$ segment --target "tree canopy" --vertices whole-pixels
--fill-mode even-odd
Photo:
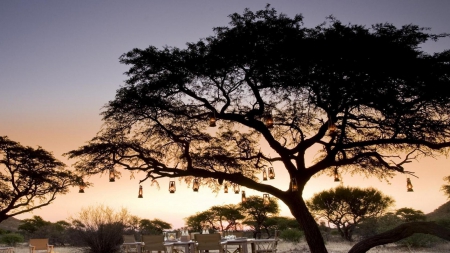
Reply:
[[[339,186],[333,189],[323,191],[314,195],[307,203],[310,210],[316,217],[318,219],[324,219],[329,223],[333,224],[338,230],[343,238],[349,241],[352,241],[353,232],[358,224],[366,218],[377,217],[383,215],[386,211],[395,202],[392,198],[384,195],[379,191],[373,188],[361,189],[359,188]]]
[[[106,105],[103,113],[104,127],[88,144],[68,153],[68,158],[77,158],[76,169],[88,176],[113,170],[144,171],[145,177],[141,180],[179,177],[189,183],[195,178],[202,178],[201,183],[218,191],[223,182],[229,182],[262,192],[267,192],[284,202],[305,231],[305,237],[312,252],[327,252],[320,232],[302,197],[304,187],[311,177],[320,173],[332,174],[334,169],[386,178],[398,173],[413,174],[402,166],[414,159],[448,152],[450,133],[450,90],[446,88],[450,83],[450,50],[431,55],[420,50],[420,44],[447,36],[447,34],[432,34],[426,29],[412,24],[399,27],[386,23],[366,27],[361,25],[343,24],[332,16],[324,23],[312,28],[305,28],[301,14],[291,18],[267,6],[264,10],[253,12],[246,9],[243,14],[231,13],[229,26],[214,28],[214,35],[187,45],[183,48],[166,47],[161,49],[151,46],[145,49],[134,49],[120,57],[120,62],[130,66],[124,86],[117,90],[116,97]],[[274,162],[279,162],[290,178],[285,187],[279,188],[259,180],[258,175]],[[318,148],[319,152],[314,161],[306,161],[307,150]]]
[[[55,199],[58,194],[63,194],[67,193],[70,186],[78,185],[79,178],[72,172],[66,168],[65,164],[56,159],[51,153],[40,147],[37,148],[27,147],[4,136],[0,136],[0,222],[10,217],[31,211],[49,205]]]

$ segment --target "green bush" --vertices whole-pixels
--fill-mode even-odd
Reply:
[[[22,242],[24,241],[24,237],[22,235],[14,233],[10,233],[8,234],[4,234],[1,236],[0,237],[0,242],[4,243],[2,244],[6,244],[9,246],[15,246],[16,244],[17,243]]]
[[[304,235],[303,231],[300,230],[295,228],[290,229],[282,230],[279,236],[279,238],[289,242],[298,243]]]
[[[401,240],[396,243],[399,245],[406,246],[415,248],[420,247],[432,247],[436,244],[445,241],[433,235],[418,233],[411,236]]]

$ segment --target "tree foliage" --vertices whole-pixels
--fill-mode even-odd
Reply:
[[[450,176],[447,176],[443,178],[445,182],[449,184],[446,184],[442,185],[441,189],[448,198],[450,199]]]
[[[264,227],[267,233],[270,237],[270,233],[268,225],[264,223],[266,223],[269,217],[278,215],[280,211],[278,203],[275,198],[270,198],[269,203],[265,204],[263,198],[255,195],[247,197],[245,202],[241,202],[240,205],[246,217],[243,223],[254,228],[255,236],[260,236],[262,227]]]
[[[71,222],[75,230],[76,235],[89,247],[91,253],[103,253],[120,252],[120,246],[123,242],[122,236],[124,232],[126,225],[130,219],[131,216],[128,210],[124,208],[116,211],[109,207],[104,205],[99,205],[97,206],[91,206],[83,208],[78,214],[71,218]]]
[[[172,225],[169,223],[159,219],[152,219],[154,220],[144,219],[140,220],[139,225],[140,223],[140,228],[141,234],[162,234],[164,230],[171,229],[172,229]]]
[[[403,222],[407,222],[424,221],[426,220],[426,217],[423,211],[414,209],[412,208],[405,207],[397,210],[396,210],[395,214],[402,219]]]
[[[53,202],[58,194],[64,194],[68,192],[70,186],[76,185],[79,178],[73,173],[65,168],[65,164],[55,159],[53,155],[40,147],[36,148],[26,147],[17,142],[11,140],[5,136],[0,136],[0,222],[10,217],[29,212],[48,205]]]
[[[384,195],[379,191],[373,188],[368,188],[364,189],[339,186],[333,189],[323,191],[314,195],[307,203],[310,210],[316,217],[318,219],[324,219],[329,223],[333,224],[338,230],[343,238],[349,241],[352,241],[353,232],[358,224],[363,220],[370,217],[379,217],[394,203],[393,199]]]
[[[236,230],[237,225],[240,225],[239,220],[243,220],[244,216],[239,206],[232,204],[228,204],[226,205],[221,205],[213,206],[207,210],[185,218],[186,223],[191,231],[201,231],[207,226],[213,230],[217,230],[224,231],[232,229]]]
[[[303,189],[312,176],[322,173],[331,174],[336,167],[343,171],[388,178],[397,173],[413,174],[403,166],[414,159],[448,152],[450,132],[450,97],[449,92],[450,50],[430,55],[420,50],[420,44],[449,35],[429,33],[426,29],[410,24],[398,28],[388,23],[374,25],[368,28],[361,25],[343,24],[334,17],[313,28],[304,27],[301,14],[291,18],[269,7],[255,12],[246,9],[243,14],[233,13],[229,26],[214,28],[214,35],[179,48],[167,47],[161,49],[151,46],[145,49],[134,49],[120,57],[120,62],[130,66],[125,85],[117,91],[115,99],[108,103],[103,112],[104,128],[88,144],[68,153],[69,158],[77,158],[76,169],[87,175],[104,173],[113,168],[145,172],[145,180],[157,180],[164,177],[179,177],[189,183],[195,178],[201,178],[201,183],[218,192],[222,182],[229,182],[272,195],[284,202],[302,227],[311,252],[327,252],[320,232],[302,197]],[[293,191],[291,182],[286,182],[286,187],[278,188],[260,181],[256,175],[273,162],[280,162],[280,169],[285,169],[291,180],[297,182],[298,189]],[[316,161],[306,161],[306,152],[320,146]],[[208,122],[211,117],[217,120],[218,128],[209,128]],[[265,124],[270,117],[275,124]],[[270,149],[260,149],[266,143]]]

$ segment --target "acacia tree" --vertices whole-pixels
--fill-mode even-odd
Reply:
[[[353,232],[358,224],[365,219],[379,217],[395,202],[391,197],[385,196],[379,191],[373,188],[359,189],[361,188],[339,186],[333,189],[323,191],[314,195],[306,204],[317,219],[324,219],[329,223],[335,225],[343,238],[349,241],[352,241]]]
[[[226,205],[218,206],[214,206],[209,209],[210,210],[215,213],[217,222],[218,222],[220,230],[222,231],[226,231],[232,229],[237,230],[236,228],[239,223],[237,222],[245,217],[242,212],[242,211],[237,205],[233,204],[228,204]],[[223,222],[226,222],[226,226],[224,226]]]
[[[245,201],[240,203],[241,208],[246,216],[246,218],[243,223],[250,226],[254,228],[255,233],[254,237],[261,236],[261,228],[264,227],[266,228],[266,232],[270,237],[270,234],[267,226],[264,226],[264,224],[270,216],[274,216],[278,215],[280,211],[278,203],[275,198],[270,198],[268,203],[264,203],[263,197],[256,196],[251,196],[247,197]]]
[[[141,234],[162,234],[164,230],[171,229],[172,229],[172,225],[171,224],[159,219],[156,218],[152,220],[146,219],[144,219],[140,220],[139,225],[140,223],[140,230]]]
[[[323,172],[331,174],[337,166],[340,172],[361,173],[384,179],[399,173],[411,173],[402,166],[412,159],[447,152],[450,143],[449,98],[449,51],[430,55],[420,50],[420,44],[447,36],[443,34],[437,35],[415,25],[406,25],[398,28],[391,24],[376,24],[369,28],[351,24],[345,25],[331,17],[328,22],[312,28],[304,28],[301,14],[291,18],[268,7],[255,13],[247,9],[241,14],[231,14],[229,26],[214,28],[215,34],[183,48],[159,48],[134,49],[120,57],[120,62],[129,66],[127,83],[117,91],[115,99],[108,103],[103,112],[104,128],[88,144],[68,153],[68,158],[78,158],[76,168],[88,175],[104,173],[113,168],[118,170],[143,171],[146,175],[142,180],[157,180],[164,177],[184,179],[188,184],[195,178],[202,178],[201,183],[217,191],[224,181],[234,183],[262,192],[268,193],[284,202],[304,230],[306,240],[312,253],[327,252],[320,230],[302,198],[304,187],[313,176]],[[285,186],[279,188],[261,181],[255,176],[273,162],[278,162],[277,170],[285,169],[290,179]],[[321,146],[316,161],[306,161],[307,150]]]
[[[8,218],[46,206],[53,202],[58,194],[64,194],[68,192],[70,186],[77,185],[79,178],[72,172],[66,169],[65,164],[55,159],[53,155],[40,147],[36,148],[22,146],[20,143],[11,140],[5,136],[0,136],[0,222]]]

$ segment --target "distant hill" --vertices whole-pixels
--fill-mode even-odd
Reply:
[[[0,223],[0,229],[8,231],[16,231],[18,230],[18,226],[20,225],[22,221],[13,217],[11,217],[5,220]]]
[[[426,214],[427,220],[430,221],[442,219],[450,219],[450,201],[442,205],[433,211],[433,212]]]

